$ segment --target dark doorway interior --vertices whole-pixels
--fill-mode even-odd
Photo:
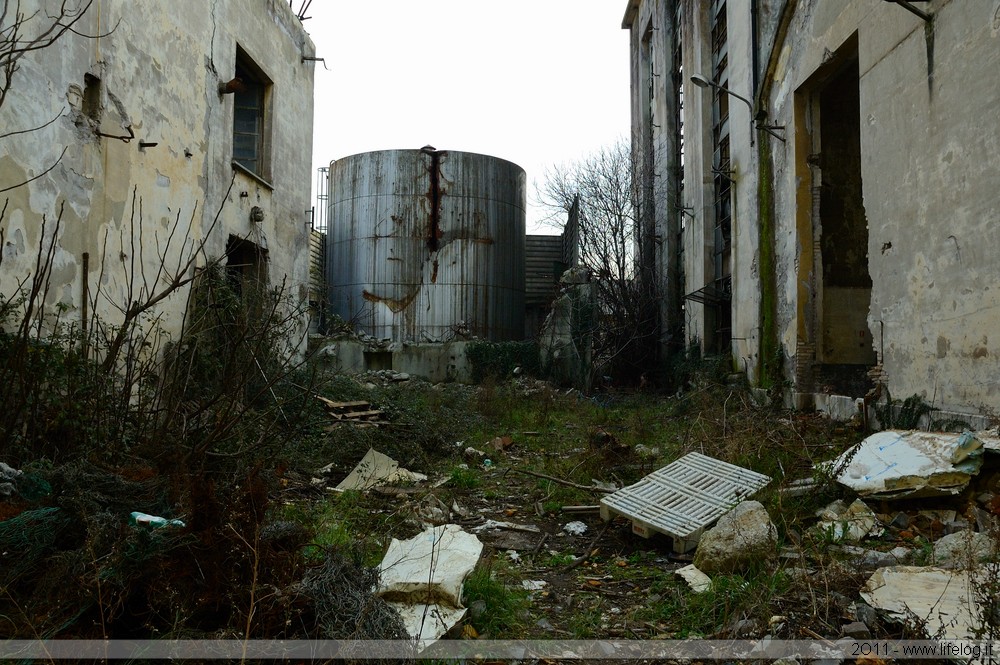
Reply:
[[[818,166],[820,181],[818,206],[820,245],[822,267],[818,292],[819,344],[817,350],[818,388],[824,391],[860,397],[869,389],[867,370],[877,362],[868,321],[872,284],[868,263],[868,225],[863,202],[860,136],[860,103],[858,61],[854,59],[824,85],[816,96],[819,132]]]

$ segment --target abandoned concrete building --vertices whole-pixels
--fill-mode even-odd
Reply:
[[[0,145],[0,206],[6,201],[0,292],[9,297],[34,269],[39,248],[53,247],[48,305],[60,305],[64,321],[83,320],[90,314],[106,315],[112,326],[122,307],[162,288],[164,279],[196,253],[190,271],[220,257],[229,267],[230,277],[262,279],[273,285],[283,285],[294,302],[307,297],[310,184],[315,49],[297,14],[281,0],[156,3],[92,0],[58,19],[59,2],[22,0],[18,17],[11,11],[3,16],[5,37],[12,21],[20,20],[21,39],[36,37],[56,20],[75,23],[54,45],[23,54],[0,112],[0,126],[6,134]],[[182,323],[188,289],[182,289],[159,303],[155,310],[165,334],[176,334]]]
[[[768,0],[628,0],[622,25],[631,35],[633,149],[649,168],[644,195],[649,201],[664,330],[711,353],[731,355],[734,367],[760,387],[784,386],[788,403],[848,415],[877,382],[896,399],[916,394],[935,408],[969,413],[1000,410],[1000,292],[997,288],[1000,208],[995,190],[1000,172],[996,101],[1000,84],[1000,1]]]

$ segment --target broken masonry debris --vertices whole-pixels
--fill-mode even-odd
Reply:
[[[978,602],[975,590],[979,577],[987,573],[986,567],[973,571],[959,571],[933,567],[896,566],[878,569],[868,580],[860,595],[864,601],[897,622],[910,622],[915,618],[921,623],[929,638],[955,640],[974,639],[983,609]]]
[[[777,530],[764,506],[755,500],[741,502],[721,517],[716,525],[704,533],[699,540],[693,563],[706,574],[735,573],[776,555]]]
[[[448,524],[427,529],[413,538],[403,541],[393,539],[379,567],[380,581],[378,594],[400,613],[407,631],[416,641],[419,649],[440,638],[460,621],[467,611],[461,602],[463,584],[478,562],[484,545],[477,537],[464,531],[457,524]]]
[[[711,588],[712,582],[711,578],[692,564],[689,564],[674,571],[675,574],[683,579],[696,594],[706,592]]]
[[[365,490],[381,485],[402,482],[416,482],[427,480],[426,475],[400,468],[397,461],[371,448],[350,473],[333,490],[340,492],[350,490]],[[318,475],[326,475],[333,469],[331,464],[317,471]]]
[[[842,499],[835,501],[819,511],[816,516],[821,520],[817,525],[821,532],[829,534],[834,541],[858,542],[869,536],[876,537],[882,534],[884,530],[874,512],[862,500],[858,499],[848,506]]]
[[[885,430],[871,435],[824,466],[834,473],[836,481],[853,490],[861,497],[875,497],[886,500],[954,495],[962,491],[982,467],[982,449],[1000,450],[996,438],[982,433],[949,433],[891,430]]]

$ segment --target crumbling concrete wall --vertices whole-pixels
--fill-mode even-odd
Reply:
[[[353,374],[369,371],[390,370],[397,374],[409,375],[433,382],[449,382],[472,383],[472,368],[466,357],[466,351],[469,341],[459,340],[437,343],[403,343],[352,336],[323,338],[317,351],[319,360],[335,371]]]
[[[864,207],[868,222],[867,260],[872,284],[870,303],[856,304],[859,316],[863,310],[871,336],[866,342],[882,363],[893,397],[919,394],[934,405],[963,410],[1000,409],[1000,374],[996,372],[1000,342],[993,333],[1000,322],[1000,296],[996,284],[1000,236],[996,232],[1000,209],[994,189],[1000,176],[999,145],[995,117],[1000,65],[1000,2],[993,0],[970,4],[946,0],[919,4],[934,17],[928,23],[897,5],[856,0],[845,3],[799,0],[785,44],[780,46],[771,97],[766,100],[773,118],[786,127],[787,143],[773,142],[781,339],[789,376],[796,376],[797,349],[817,342],[818,331],[808,326],[816,282],[815,242],[808,213],[811,193],[802,183],[811,168],[809,97],[844,48],[856,50],[859,76],[861,171]]]
[[[816,394],[862,397],[871,386],[866,372],[880,363],[886,387],[895,398],[918,394],[938,408],[964,411],[1000,409],[1000,374],[996,373],[999,344],[991,332],[1000,322],[1000,297],[996,285],[999,237],[994,230],[1000,210],[994,190],[1000,171],[995,103],[1000,79],[1000,0],[969,4],[948,0],[917,3],[932,19],[927,22],[897,4],[855,0],[763,0],[758,3],[726,2],[728,90],[753,100],[758,121],[777,128],[771,134],[753,130],[749,107],[733,96],[728,97],[732,190],[732,250],[727,267],[732,273],[732,351],[734,362],[752,382],[773,387],[786,380],[794,405],[817,406]],[[685,283],[686,340],[704,342],[712,333],[711,307],[697,299],[697,291],[718,277],[714,273],[712,92],[694,87],[690,75],[712,76],[711,4],[684,0],[628,0],[625,22],[632,30],[633,129],[640,142],[651,122],[663,128],[642,78],[652,62],[654,98],[677,96],[669,54],[680,38],[684,105],[683,259]],[[675,164],[668,152],[656,147],[655,172],[668,175]],[[680,7],[681,25],[673,29],[673,8]],[[644,50],[650,28],[655,48]]]
[[[0,124],[6,132],[41,127],[0,141],[0,188],[30,180],[55,164],[48,174],[0,195],[0,204],[7,200],[0,292],[10,298],[33,269],[39,245],[56,242],[48,306],[62,305],[66,322],[82,318],[84,292],[110,325],[121,316],[117,308],[165,285],[165,276],[156,272],[164,264],[169,276],[202,240],[205,248],[198,265],[224,254],[229,237],[245,238],[267,252],[270,283],[284,284],[296,301],[306,300],[308,283],[308,219],[312,136],[313,82],[313,44],[288,4],[278,0],[153,3],[95,0],[86,15],[55,46],[30,53],[22,61],[0,113]],[[270,82],[265,96],[264,162],[256,175],[233,165],[233,94],[220,94],[220,84],[234,78],[238,47]],[[184,289],[159,304],[160,326],[171,336],[179,330],[187,294]],[[20,9],[40,25],[59,3],[42,0],[23,0]]]

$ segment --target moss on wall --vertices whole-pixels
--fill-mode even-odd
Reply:
[[[760,307],[760,351],[758,359],[759,386],[769,388],[782,383],[782,371],[781,352],[777,324],[777,282],[775,252],[775,230],[774,177],[771,150],[771,137],[765,132],[758,132],[758,190],[760,286],[761,290]]]

